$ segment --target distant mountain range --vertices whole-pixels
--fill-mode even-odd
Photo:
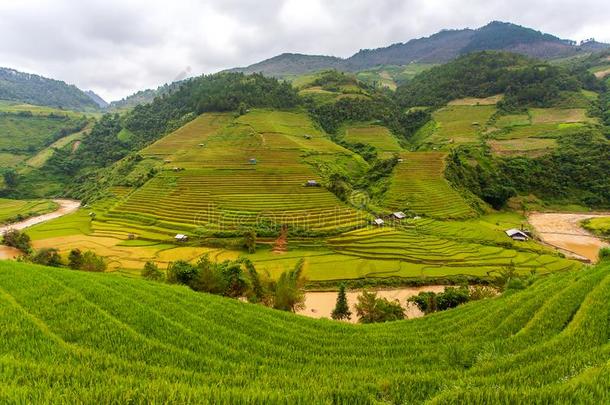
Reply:
[[[405,43],[398,43],[382,48],[361,50],[349,58],[343,59],[331,56],[309,55],[285,53],[246,67],[230,69],[230,71],[249,73],[261,73],[272,76],[281,77],[296,75],[328,69],[335,69],[354,72],[368,69],[382,65],[407,65],[413,63],[444,63],[466,53],[484,50],[502,50],[542,59],[552,59],[573,56],[579,54],[607,49],[610,45],[590,40],[577,45],[576,41],[561,39],[552,35],[510,23],[495,21],[483,27],[475,29],[444,30],[430,36],[411,40]]]
[[[551,59],[567,57],[599,51],[610,48],[610,44],[600,43],[593,40],[578,43],[514,24],[495,21],[483,27],[475,29],[444,30],[430,36],[375,49],[364,49],[345,59],[332,56],[312,55],[285,53],[246,67],[229,69],[228,71],[251,73],[262,73],[269,76],[283,78],[330,69],[352,72],[358,72],[376,67],[389,65],[402,66],[419,63],[431,64],[444,63],[471,52],[485,50],[502,50],[542,59]],[[142,90],[121,100],[108,103],[91,90],[83,91],[73,85],[69,85],[62,81],[55,80],[6,68],[0,68],[0,100],[10,100],[33,104],[76,110],[123,109],[150,102],[156,97],[170,92],[179,86],[180,82],[163,85],[155,89]]]
[[[99,108],[98,103],[89,95],[73,85],[69,85],[62,81],[46,78],[38,75],[21,72],[8,68],[0,68],[0,100],[7,100],[39,105],[75,110],[94,110]]]

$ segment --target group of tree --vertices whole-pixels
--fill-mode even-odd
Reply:
[[[519,156],[509,157],[500,157],[484,153],[475,148],[463,147],[455,149],[448,158],[445,174],[449,181],[456,187],[468,190],[497,209],[503,207],[510,198],[518,194],[525,195],[534,195],[549,202],[570,203],[605,209],[610,206],[610,143],[597,128],[582,127],[577,129],[572,133],[560,136],[557,140],[557,148],[547,154],[536,157]]]
[[[448,63],[433,68],[418,75],[407,83],[398,87],[395,94],[397,102],[404,107],[421,106],[441,106],[451,100],[467,97],[486,97],[502,93],[505,95],[499,106],[506,109],[515,109],[529,106],[548,107],[558,102],[563,91],[578,91],[582,89],[599,90],[599,84],[591,74],[585,70],[575,70],[548,64],[516,54],[493,51],[483,51],[468,54]]]
[[[260,275],[251,261],[245,258],[215,262],[205,254],[195,264],[181,260],[169,264],[165,274],[154,262],[146,262],[141,274],[145,279],[185,285],[196,291],[234,298],[246,298],[249,302],[258,303],[281,310],[294,312],[303,307],[305,279],[303,275],[304,259],[299,260],[293,269],[283,272],[277,280],[273,280],[266,274]]]
[[[31,240],[28,234],[15,229],[11,229],[4,232],[2,240],[2,244],[19,249],[23,254],[20,258],[20,260],[42,265],[54,267],[68,267],[72,269],[95,272],[104,272],[107,268],[107,264],[105,258],[92,251],[87,251],[83,252],[79,249],[72,249],[67,258],[67,262],[63,260],[57,248],[47,248],[33,249],[31,245]]]

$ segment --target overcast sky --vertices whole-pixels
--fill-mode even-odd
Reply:
[[[65,81],[86,90],[92,89],[108,101],[119,99],[141,89],[150,88],[188,76],[214,72],[227,68],[247,65],[283,52],[321,54],[347,57],[363,48],[375,48],[432,34],[444,28],[476,28],[494,20],[509,21],[575,40],[592,37],[610,43],[610,0],[348,0],[0,0],[0,65]]]

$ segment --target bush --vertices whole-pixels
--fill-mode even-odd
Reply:
[[[35,254],[30,257],[30,262],[34,263],[47,266],[58,267],[62,265],[61,258],[57,249],[53,248],[43,248],[38,250]]]
[[[154,262],[147,261],[144,266],[141,273],[142,277],[148,280],[155,281],[162,281],[164,278],[164,274]]]
[[[68,257],[68,262],[69,260],[68,266],[72,269],[81,269],[83,263],[83,259],[82,252],[77,248],[71,250]]]
[[[3,237],[2,243],[7,246],[13,247],[18,249],[24,253],[28,254],[32,251],[31,244],[31,239],[27,234],[15,229],[11,229],[4,232]]]
[[[604,247],[599,250],[598,256],[600,261],[609,260],[610,258],[610,247]]]
[[[190,286],[192,282],[195,278],[199,272],[197,268],[193,265],[183,260],[179,260],[168,265],[167,276],[167,280],[169,283],[180,284],[184,284]]]
[[[364,291],[357,299],[356,310],[360,323],[369,323],[386,322],[400,320],[405,318],[404,310],[398,301],[393,302],[383,298],[377,298],[377,293]]]
[[[305,280],[302,275],[302,271],[304,266],[304,260],[300,259],[293,270],[286,271],[282,273],[275,286],[275,291],[273,307],[280,310],[296,312],[296,310],[304,308],[304,303],[305,297],[302,288],[305,282]]]
[[[103,272],[107,269],[107,265],[105,260],[103,257],[96,254],[92,251],[86,251],[82,256],[82,263],[80,269],[85,271],[96,272]]]

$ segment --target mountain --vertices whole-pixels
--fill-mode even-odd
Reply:
[[[290,53],[284,53],[277,56],[243,68],[232,69],[232,71],[247,73],[248,74],[262,72],[268,75],[277,76],[282,76],[288,74],[294,74],[296,75],[332,68],[340,69],[344,61],[340,58],[330,56],[316,55],[309,55]]]
[[[467,53],[484,50],[502,50],[543,59],[552,59],[607,49],[610,45],[593,41],[587,41],[578,45],[575,41],[567,40],[529,28],[510,23],[494,21],[481,28],[475,29],[444,30],[430,36],[411,40],[404,43],[398,43],[382,48],[361,50],[349,58],[345,59],[328,56],[316,56],[285,53],[249,66],[231,70],[249,73],[260,72],[271,76],[282,77],[307,73],[327,69],[335,69],[347,71],[359,71],[381,65],[405,65],[413,63],[445,63]]]
[[[87,94],[73,85],[69,85],[62,81],[46,78],[38,75],[21,72],[8,68],[0,68],[0,99],[5,100],[16,101],[30,104],[77,110],[95,110],[99,108],[97,103]]]
[[[110,104],[107,102],[100,96],[91,90],[88,90],[84,93],[88,96],[101,108],[105,108]]]
[[[178,81],[170,84],[165,84],[155,89],[148,89],[139,91],[120,100],[112,101],[108,106],[110,109],[117,110],[133,108],[137,105],[150,103],[157,97],[159,97],[178,89],[183,81]]]

